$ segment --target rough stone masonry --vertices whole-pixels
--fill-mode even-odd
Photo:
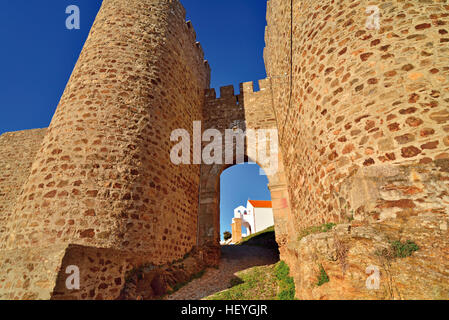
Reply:
[[[170,132],[179,128],[191,130],[193,121],[202,121],[204,129],[279,129],[279,170],[269,180],[275,218],[276,236],[282,259],[289,264],[299,299],[449,299],[449,63],[449,5],[447,0],[376,1],[358,0],[272,0],[268,1],[265,58],[268,78],[260,81],[260,91],[254,92],[252,83],[243,83],[237,96],[232,87],[222,87],[219,99],[209,85],[210,69],[190,22],[185,22],[185,12],[178,0],[104,0],[101,8],[50,125],[47,129],[3,134],[0,140],[0,299],[116,299],[125,285],[127,272],[143,265],[162,265],[180,259],[192,250],[210,266],[219,260],[219,176],[228,165],[173,165],[170,160]],[[394,240],[415,242],[420,249],[408,258],[392,258],[382,254]],[[67,265],[77,265],[81,272],[81,290],[70,291],[63,285]],[[380,287],[371,291],[366,285],[368,266],[379,267]],[[332,222],[338,225],[331,232],[301,237],[306,228]],[[380,14],[379,29],[366,28],[368,6],[377,6]],[[316,283],[321,270],[326,272],[330,281],[319,287]]]

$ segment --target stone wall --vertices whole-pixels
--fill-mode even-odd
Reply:
[[[122,284],[112,281],[107,286],[95,281],[84,284],[83,290],[95,291],[95,298],[113,299],[123,283],[125,268],[130,264],[121,257],[145,257],[147,263],[162,264],[182,257],[196,245],[196,235],[200,166],[178,167],[170,162],[170,133],[177,128],[191,128],[193,120],[201,120],[205,89],[209,87],[210,71],[191,24],[185,22],[185,11],[179,1],[165,0],[104,0],[78,61],[43,141],[43,145],[32,166],[31,174],[15,207],[13,217],[8,223],[0,247],[4,252],[32,248],[34,252],[48,252],[53,247],[75,245],[100,251],[95,254],[107,256],[114,266],[125,266],[114,274],[114,278],[122,277]],[[97,276],[86,258],[79,261],[83,279],[93,272]],[[57,260],[48,269],[47,280],[52,284],[61,265]],[[42,274],[32,271],[28,294],[33,293]],[[5,290],[1,289],[1,296],[16,296],[17,283]],[[47,293],[37,292],[36,298],[47,298],[53,288],[49,288]],[[110,250],[124,251],[110,259]],[[69,260],[73,250],[67,249],[63,256]],[[28,262],[23,259],[12,263],[21,265]],[[80,298],[86,298],[83,292],[73,293]],[[20,278],[21,274],[16,273],[12,276]]]
[[[5,250],[0,250],[0,300],[23,300],[50,299],[52,295],[61,266],[67,248],[67,244],[58,244],[53,246],[41,247],[35,247]],[[60,275],[65,275],[64,268]],[[81,274],[86,273],[84,269]],[[92,270],[87,271],[92,273]]]
[[[448,224],[449,220],[447,215],[429,215],[412,216],[407,219],[393,219],[380,223],[362,225],[352,224],[342,224],[337,226],[335,230],[327,233],[308,236],[295,245],[291,244],[291,252],[295,258],[290,260],[294,268],[292,272],[295,277],[297,288],[297,298],[303,300],[358,300],[362,299],[397,300],[449,300],[449,250]],[[391,241],[398,239],[403,243],[407,240],[413,241],[419,246],[419,250],[415,252],[409,257],[394,257],[391,250]],[[330,280],[321,286],[317,286],[321,266]],[[379,280],[379,287],[371,289],[367,286],[367,282],[374,286],[376,274]]]
[[[220,187],[219,177],[222,171],[229,165],[211,164],[201,164],[201,170],[200,191],[198,216],[199,220],[198,229],[198,245],[205,246],[216,247],[218,252],[220,237],[219,199]],[[216,97],[215,89],[206,90],[206,95],[205,106],[203,112],[204,121],[202,126],[203,131],[209,129],[216,129],[225,137],[225,130],[234,128],[246,130],[245,118],[242,94],[234,95],[234,86],[220,87],[220,98]],[[202,147],[204,148],[207,142],[203,142]],[[224,163],[224,155],[222,155],[222,163]]]
[[[342,183],[361,168],[382,164],[428,164],[434,161],[447,159],[448,119],[446,112],[448,80],[448,69],[444,62],[448,51],[444,29],[448,19],[444,2],[395,2],[379,3],[382,14],[380,31],[370,31],[365,28],[367,1],[346,1],[316,4],[312,1],[294,1],[292,102],[289,102],[289,81],[285,80],[282,88],[275,87],[275,107],[278,120],[280,133],[290,185],[293,210],[299,224],[306,226],[327,221],[338,221],[360,207],[339,197]],[[279,61],[288,61],[289,34],[279,35],[279,26],[289,25],[290,2],[271,0],[269,7],[269,20],[266,55],[267,67],[274,82],[276,76],[289,71]]]
[[[0,136],[0,226],[0,240],[5,230],[6,224],[11,215],[11,211],[15,204],[17,196],[21,193],[22,187],[29,175],[32,163],[41,145],[41,143],[46,131],[45,129],[37,129],[24,131],[5,133]]]
[[[280,141],[287,176],[292,215],[289,221],[296,231],[289,234],[289,245],[280,249],[293,270],[305,264],[298,252],[298,236],[304,228],[328,222],[339,223],[352,220],[369,225],[388,224],[397,219],[404,227],[396,230],[392,240],[405,239],[410,233],[408,219],[427,216],[443,221],[448,213],[448,191],[446,174],[449,161],[449,116],[447,109],[449,98],[448,38],[449,8],[447,1],[329,1],[270,0],[268,5],[265,59],[268,74],[272,81],[274,107],[280,133]],[[381,15],[379,31],[366,28],[366,8],[371,5],[377,5]],[[438,265],[441,261],[433,257],[429,238],[417,237],[423,252],[421,263],[431,261]],[[295,276],[299,296],[304,294],[304,280],[298,271]],[[447,231],[443,230],[434,241],[441,245],[447,242]],[[402,284],[411,288],[411,278]],[[344,298],[344,290],[340,290],[340,297]],[[368,263],[369,257],[359,260]]]
[[[1,135],[0,218],[0,299],[116,299],[125,285],[125,273],[144,264],[156,266],[179,259],[194,248],[199,259],[209,266],[219,263],[219,175],[236,161],[227,162],[223,153],[222,164],[173,165],[170,159],[172,130],[185,129],[193,137],[193,121],[201,121],[202,130],[215,129],[224,137],[226,130],[277,129],[280,147],[275,154],[280,163],[277,172],[268,176],[273,206],[276,236],[282,257],[290,266],[300,299],[353,299],[448,298],[448,245],[449,101],[449,5],[447,1],[273,0],[268,1],[265,58],[268,78],[260,81],[260,91],[254,92],[252,82],[242,84],[237,96],[232,86],[220,88],[220,99],[209,87],[210,70],[190,22],[186,23],[184,10],[178,0],[105,0],[48,130]],[[393,241],[414,241],[420,249],[408,258],[394,259],[383,255]],[[65,290],[65,268],[71,264],[81,268],[81,290]],[[382,287],[376,291],[366,291],[367,266],[379,266]],[[340,224],[331,232],[302,238],[305,228],[331,222]],[[377,4],[380,14],[380,29],[368,29],[366,7]],[[255,161],[253,152],[259,143],[246,143],[243,152],[246,160]],[[315,285],[322,266],[331,280],[319,287]],[[258,163],[264,170],[268,164]]]
[[[234,218],[233,217],[231,226],[232,232],[232,243],[234,244],[240,242],[242,239],[242,219],[238,218]]]

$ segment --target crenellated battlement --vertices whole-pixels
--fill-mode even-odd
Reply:
[[[268,121],[273,119],[272,113],[272,97],[271,82],[268,77],[267,79],[258,80],[259,90],[255,90],[254,82],[250,81],[239,84],[239,93],[235,93],[235,88],[233,85],[223,86],[217,89],[221,94],[217,98],[217,91],[213,88],[205,90],[205,107],[203,113],[207,123],[212,123],[215,127],[219,118],[225,123],[220,125],[225,127],[234,121],[243,121],[253,127],[258,127],[257,123],[253,121],[255,116],[257,119],[262,118]],[[265,123],[265,120],[260,123]]]
[[[198,53],[197,54],[201,63],[203,63],[206,69],[206,71],[210,73],[211,69],[209,64],[207,60],[205,58],[205,54],[201,44],[197,39],[196,36],[197,38],[196,32],[191,21],[190,20],[185,22],[185,26],[186,34],[187,32],[189,38],[192,42]]]
[[[241,92],[243,92],[243,94],[255,94],[271,89],[271,85],[269,77],[265,79],[262,79],[258,81],[259,86],[259,90],[257,91],[254,90],[254,82],[250,81],[251,82],[245,82],[240,85],[241,89]]]
[[[211,100],[227,100],[235,98],[239,96],[235,94],[235,89],[233,85],[229,85],[227,86],[223,86],[219,88],[220,95],[221,96],[217,98],[216,89],[212,88],[208,89],[206,89],[205,93],[206,99]]]
[[[186,11],[182,3],[178,0],[171,0],[168,2],[172,3],[172,7],[174,15],[178,17],[184,22],[184,30],[190,42],[192,43],[193,47],[197,52],[195,56],[197,60],[198,65],[203,65],[205,69],[206,73],[208,73],[210,79],[210,74],[211,70],[210,66],[208,62],[205,58],[205,54],[200,42],[197,39],[197,35],[193,25],[191,21],[189,20],[186,21]]]
[[[191,21],[192,20],[188,20],[187,22],[186,20],[186,26],[188,31],[189,31],[191,39],[196,40],[196,32]]]
[[[239,85],[239,93],[235,95],[235,90],[234,85],[223,86],[218,88],[220,95],[217,99],[216,89],[214,88],[206,89],[205,92],[206,99],[211,100],[215,100],[235,98],[250,94],[253,95],[271,89],[270,78],[265,78],[267,79],[262,79],[258,81],[259,86],[259,90],[256,91],[254,88],[254,82],[252,81],[244,82]]]

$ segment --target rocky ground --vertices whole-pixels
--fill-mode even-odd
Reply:
[[[176,292],[166,297],[167,300],[199,300],[229,288],[231,279],[235,278],[235,274],[240,271],[257,266],[270,265],[279,261],[279,257],[277,249],[256,246],[242,245],[240,246],[222,246],[222,256],[219,267],[207,269],[204,275],[200,278],[194,280]]]

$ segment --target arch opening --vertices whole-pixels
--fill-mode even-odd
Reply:
[[[227,245],[239,243],[247,237],[263,231],[274,226],[273,212],[271,202],[271,194],[268,187],[268,177],[260,174],[264,171],[256,164],[244,163],[228,167],[221,174],[219,178],[220,187],[218,197],[219,203],[220,243],[222,245]],[[226,241],[223,236],[226,231],[232,233],[232,238]]]
[[[229,227],[230,230],[222,230],[220,220],[223,215],[220,206],[223,202],[220,195],[221,191],[221,178],[223,173],[227,170],[235,170],[241,166],[252,167],[254,173],[265,180],[261,183],[265,189],[265,194],[253,197],[261,199],[248,199],[248,196],[240,202],[235,207],[227,208],[228,211],[233,210],[241,205],[246,208],[248,200],[260,200],[271,201],[272,206],[273,218],[271,226],[271,233],[273,237],[271,248],[275,247],[281,249],[281,245],[285,243],[284,238],[286,237],[288,225],[285,221],[288,219],[289,201],[286,181],[282,165],[276,173],[269,175],[262,175],[265,170],[259,163],[253,161],[248,156],[244,156],[244,164],[239,164],[234,160],[234,164],[223,164],[201,165],[201,172],[198,218],[197,239],[197,248],[204,253],[204,259],[207,265],[214,266],[218,266],[222,252],[221,239],[224,231],[232,232],[232,226]],[[263,225],[257,227],[248,223],[251,227],[251,233],[263,227]],[[278,156],[279,163],[282,164],[282,157],[279,151]],[[248,233],[247,227],[242,234]],[[225,223],[231,224],[229,220]],[[246,227],[245,223],[241,224]]]

